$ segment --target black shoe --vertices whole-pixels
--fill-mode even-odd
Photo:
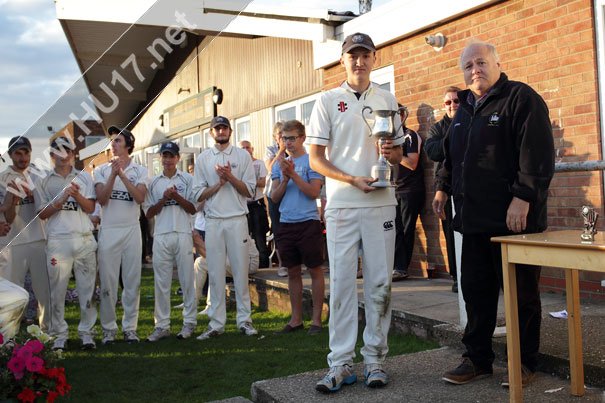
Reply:
[[[472,381],[488,377],[492,375],[493,371],[492,369],[483,369],[476,366],[473,363],[468,357],[464,357],[462,362],[459,366],[452,370],[445,373],[442,378],[443,380],[453,384],[465,384]]]
[[[458,284],[457,280],[454,280],[454,283],[452,285],[452,292],[454,293],[458,293]]]
[[[409,276],[407,272],[408,271],[405,271],[393,270],[392,275],[392,281],[399,281],[408,278]]]

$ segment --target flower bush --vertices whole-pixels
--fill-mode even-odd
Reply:
[[[14,340],[10,340],[5,343],[3,335],[0,333],[0,401],[16,399],[20,402],[54,402],[59,396],[63,396],[70,392],[71,386],[67,383],[64,368],[56,365],[61,356],[60,352],[53,351],[50,344],[51,338],[40,330],[38,326],[32,325],[27,327],[27,333],[24,338],[17,336]]]

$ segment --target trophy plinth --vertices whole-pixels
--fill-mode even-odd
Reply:
[[[391,169],[382,152],[382,146],[386,140],[395,137],[397,132],[403,125],[404,119],[399,127],[395,131],[394,117],[396,113],[404,112],[407,119],[407,108],[402,106],[397,110],[374,110],[369,106],[365,106],[362,110],[362,117],[370,130],[370,136],[378,139],[379,157],[377,163],[373,165],[370,174],[376,181],[370,185],[377,188],[393,187],[391,180]],[[369,123],[366,117],[366,110],[369,116],[374,118],[373,126]]]

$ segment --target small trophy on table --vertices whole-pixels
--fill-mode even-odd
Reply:
[[[582,242],[594,242],[594,236],[597,232],[596,228],[596,224],[599,214],[592,207],[588,206],[583,206],[581,210],[581,214],[583,218],[584,222],[584,229],[581,235]]]

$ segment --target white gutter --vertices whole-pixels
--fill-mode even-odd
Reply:
[[[371,11],[341,25],[335,28],[334,38],[313,42],[314,60],[314,68],[318,69],[327,67],[337,63],[340,57],[342,40],[348,35],[358,32],[362,32],[371,36],[376,46],[380,47],[420,31],[428,29],[433,26],[437,26],[446,21],[480,8],[501,2],[501,0],[433,0],[429,1],[423,0],[395,0],[375,8]]]

